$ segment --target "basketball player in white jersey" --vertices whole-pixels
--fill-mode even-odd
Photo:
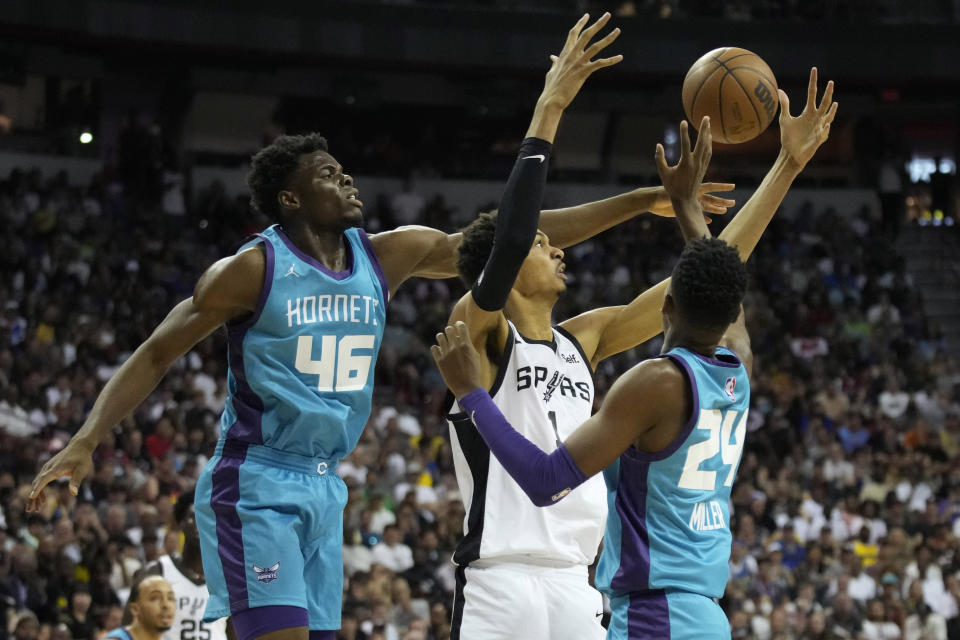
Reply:
[[[546,171],[523,173],[505,191],[499,214],[483,214],[464,230],[457,263],[462,280],[473,288],[456,304],[448,323],[466,322],[471,342],[481,355],[483,383],[498,408],[519,433],[545,451],[552,451],[591,415],[594,391],[591,373],[603,359],[635,347],[663,331],[661,305],[670,281],[659,283],[626,305],[593,310],[553,326],[550,316],[560,293],[566,289],[562,250],[537,228],[537,217]],[[457,583],[452,620],[452,639],[489,640],[508,638],[586,640],[603,637],[601,596],[587,582],[587,567],[594,561],[605,523],[607,506],[604,478],[596,475],[549,509],[537,509],[494,457],[467,415],[454,403],[449,417],[457,476],[466,509],[465,535],[455,552]],[[787,95],[779,92],[785,109],[780,118],[782,151],[757,191],[720,236],[746,260],[796,177],[826,138],[835,112],[815,109],[816,69],[811,71],[807,108],[795,119],[786,111]],[[549,144],[529,151],[527,159],[541,153],[549,160]],[[682,226],[686,241],[691,229]]]
[[[171,585],[175,596],[176,610],[173,626],[163,633],[162,640],[236,640],[227,617],[211,622],[204,622],[203,617],[209,594],[203,570],[199,537],[194,514],[194,489],[190,488],[178,496],[173,512],[175,523],[185,538],[181,555],[163,555],[142,569],[139,576],[160,575]]]

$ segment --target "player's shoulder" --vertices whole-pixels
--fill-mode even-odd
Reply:
[[[103,640],[132,640],[132,636],[126,628],[127,627],[118,627],[109,631],[103,636]]]
[[[255,306],[265,281],[267,264],[265,253],[261,245],[256,245],[234,255],[220,259],[208,268],[200,278],[194,290],[194,297],[197,304],[210,307],[237,306],[251,309]]]
[[[667,357],[657,357],[642,361],[626,372],[621,378],[624,387],[635,397],[643,397],[648,396],[659,399],[658,403],[665,398],[675,397],[688,384],[686,375],[679,364]]]

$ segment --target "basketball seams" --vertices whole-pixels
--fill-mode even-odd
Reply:
[[[746,88],[737,76],[732,71],[728,71],[728,76],[733,78],[743,93],[746,100],[750,105],[756,115],[758,128],[762,125],[763,121],[755,104]],[[722,83],[720,89],[719,95],[720,93],[721,108],[722,110]]]
[[[776,93],[777,87],[776,83],[772,76],[768,76],[765,72],[757,68],[748,66],[737,66],[729,70],[731,71],[738,70],[742,69],[752,71],[769,84],[770,84],[773,89],[772,93]]]
[[[703,88],[718,71],[723,70],[720,65],[705,77],[696,90],[691,101],[690,108],[688,112],[691,119],[695,119],[696,108],[697,100]],[[698,122],[691,122],[690,124],[696,128],[698,126]]]
[[[745,142],[766,129],[775,117],[769,114],[770,100],[765,94],[770,91],[775,106],[777,85],[772,71],[763,59],[753,52],[737,47],[722,47],[706,53],[689,69],[684,80],[683,107],[692,124],[698,123],[704,115],[712,115],[719,123],[717,141],[729,143]],[[733,117],[736,112],[748,117],[744,123],[748,128],[732,135],[741,139],[731,140],[726,130],[727,116]],[[734,83],[729,90],[734,93],[740,91],[740,97],[724,94],[727,76],[732,76]],[[745,105],[741,104],[745,99],[750,104],[758,131],[754,132]],[[729,114],[725,114],[725,108],[736,109]],[[718,94],[715,99],[711,94],[712,90]],[[717,71],[722,69],[724,73],[718,75]]]

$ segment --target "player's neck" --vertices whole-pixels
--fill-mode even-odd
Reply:
[[[143,627],[138,621],[134,621],[127,629],[133,639],[134,640],[159,640],[163,633],[159,631],[151,631]]]
[[[512,291],[504,308],[504,316],[515,325],[516,329],[523,337],[534,340],[552,340],[553,336],[551,319],[552,305],[547,306],[544,301],[531,298],[526,298]]]
[[[199,546],[195,548],[185,546],[179,561],[181,571],[187,578],[196,583],[200,584],[204,583],[205,579],[202,564],[202,559]]]
[[[295,220],[283,222],[283,229],[286,234],[299,249],[332,271],[337,272],[346,270],[347,264],[346,244],[342,229],[315,229],[304,223],[299,223]]]
[[[688,335],[678,332],[671,332],[665,339],[661,353],[666,353],[675,348],[684,348],[698,354],[709,357],[714,357],[716,352],[717,344],[716,340],[706,340],[692,335]]]

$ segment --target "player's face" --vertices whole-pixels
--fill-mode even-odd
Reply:
[[[551,246],[548,237],[539,230],[533,244],[523,264],[513,287],[523,295],[530,296],[542,293],[551,293],[558,294],[566,290],[566,282],[565,265],[563,261],[564,254],[561,249]]]
[[[159,575],[141,583],[139,598],[131,607],[133,613],[141,625],[147,629],[164,632],[172,627],[176,610],[176,603],[174,593],[169,583]]]
[[[358,191],[353,185],[353,177],[344,173],[341,165],[328,152],[318,151],[311,154],[304,154],[300,159],[300,169],[290,192],[295,196],[296,204],[290,208],[293,215],[305,215],[311,226],[348,228],[362,224],[362,203],[358,198]]]

